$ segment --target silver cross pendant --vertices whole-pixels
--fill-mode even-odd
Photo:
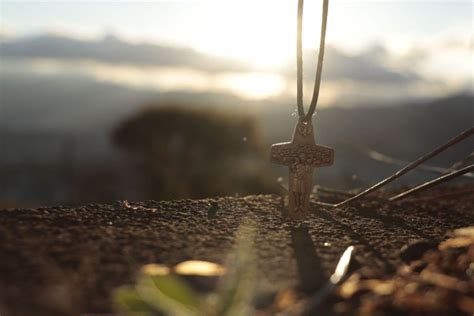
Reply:
[[[315,167],[331,166],[334,161],[334,149],[315,144],[313,127],[311,122],[307,122],[300,118],[295,128],[292,141],[284,143],[273,144],[271,148],[271,154],[270,161],[279,164],[284,165],[289,167],[289,216],[294,219],[303,219],[309,212],[309,200],[313,185],[313,172]]]

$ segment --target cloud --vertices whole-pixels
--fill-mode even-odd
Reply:
[[[330,46],[326,48],[323,70],[323,76],[324,80],[333,81],[350,81],[359,82],[363,84],[371,83],[379,85],[383,84],[388,85],[399,85],[412,83],[422,79],[414,72],[403,69],[396,69],[390,66],[390,55],[384,47],[380,45],[375,45],[357,54],[349,54],[335,47]],[[317,51],[307,51],[304,55],[304,71],[306,80],[314,80],[314,75],[316,67],[317,55]],[[283,71],[290,77],[295,76],[295,67],[292,62],[291,66],[287,65]]]
[[[295,100],[295,63],[292,59],[280,68],[260,73],[248,65],[228,59],[209,56],[186,48],[149,44],[132,44],[111,35],[99,40],[80,40],[58,35],[42,35],[37,37],[19,38],[13,37],[0,41],[1,57],[10,57],[8,61],[4,63],[3,72],[37,73],[46,76],[57,76],[63,73],[82,77],[86,77],[90,80],[118,84],[128,87],[151,89],[158,91],[226,92],[252,98],[261,93],[266,97],[276,97],[282,99]],[[465,67],[466,51],[453,50],[449,53],[428,47],[414,48],[403,53],[394,53],[378,43],[356,53],[350,53],[333,46],[328,46],[325,55],[321,96],[319,100],[322,105],[342,104],[347,106],[360,103],[378,103],[389,104],[404,100],[438,96],[461,91],[472,91],[472,81],[469,67]],[[305,96],[310,96],[316,67],[317,51],[305,51]]]
[[[226,72],[247,70],[247,66],[233,60],[205,55],[188,48],[175,47],[143,43],[135,44],[124,41],[115,36],[109,35],[99,40],[82,40],[56,35],[41,35],[27,38],[13,38],[0,43],[1,55],[5,57],[22,58],[45,58],[75,60],[93,60],[101,62],[116,64],[131,64],[137,66],[152,66],[185,67],[208,72]]]
[[[427,98],[441,97],[445,95],[461,93],[472,93],[472,75],[467,50],[452,49],[448,51],[415,46],[405,52],[395,52],[390,50],[383,45],[376,44],[356,53],[348,53],[336,47],[327,46],[324,63],[321,93],[319,100],[322,105],[340,105],[349,106],[363,104],[380,104],[392,105],[402,101],[417,100]],[[317,57],[317,51],[306,51],[305,56],[305,78],[304,93],[308,103],[312,93]],[[294,90],[295,84],[296,67],[293,62],[281,70],[292,83],[290,87]]]
[[[74,60],[93,60],[99,62],[114,64],[125,64],[141,67],[145,66],[164,67],[180,67],[209,72],[231,72],[252,71],[251,67],[243,63],[228,59],[205,55],[188,48],[175,47],[152,44],[135,44],[124,41],[115,36],[109,35],[99,40],[81,40],[59,35],[41,35],[32,37],[7,39],[0,43],[0,47],[2,56],[16,58],[40,58]],[[324,64],[324,79],[332,81],[347,80],[388,84],[399,84],[410,83],[419,79],[416,73],[396,70],[388,65],[389,54],[383,46],[375,45],[358,54],[348,54],[335,47],[327,47]],[[317,55],[317,51],[307,51],[305,55],[305,79],[313,80]],[[294,77],[294,62],[289,62],[280,72],[290,77]]]
[[[439,49],[446,50],[472,50],[474,47],[474,36],[470,35],[461,36],[457,35],[458,36],[447,36],[443,38],[438,42],[439,48]]]
[[[421,76],[428,79],[442,81],[448,84],[464,85],[467,83],[472,83],[472,75],[474,68],[472,61],[472,53],[474,37],[470,34],[462,34],[454,32],[451,30],[417,42],[412,44],[405,53],[393,62],[393,66],[399,69],[413,69]]]
[[[0,26],[0,40],[3,40],[8,38],[13,35],[11,33],[10,31],[3,26]]]
[[[403,84],[412,83],[420,79],[418,75],[412,72],[402,71],[393,69],[385,62],[387,58],[387,52],[378,47],[374,47],[356,55],[348,55],[334,48],[329,50],[327,55],[325,67],[328,69],[325,74],[326,78],[330,80],[345,79],[376,83],[391,84]]]

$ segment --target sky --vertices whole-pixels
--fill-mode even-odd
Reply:
[[[266,97],[286,92],[294,87],[291,76],[283,76],[289,85],[281,84],[282,76],[280,70],[294,64],[296,12],[296,1],[285,0],[155,1],[81,1],[69,0],[43,1],[1,0],[0,14],[1,22],[0,31],[3,37],[9,39],[50,33],[86,40],[93,40],[112,33],[122,40],[134,43],[154,43],[167,46],[188,47],[207,55],[232,59],[252,66],[256,69],[246,77],[227,78],[217,80],[221,86],[226,82],[234,87],[234,92],[251,97]],[[424,79],[422,86],[411,87],[412,92],[400,89],[398,94],[434,92],[442,86],[444,90],[472,89],[473,2],[456,0],[434,1],[354,1],[332,0],[330,4],[327,37],[327,45],[357,62],[370,58],[381,63],[387,70],[395,69],[399,72],[415,73]],[[321,1],[305,1],[304,31],[304,48],[311,51],[319,45]],[[342,72],[337,83],[329,81],[328,86],[350,89],[354,83],[347,82]],[[384,93],[391,97],[394,87],[385,87]],[[306,55],[306,62],[315,63],[315,55]],[[370,89],[362,87],[355,89],[364,94],[370,94]],[[332,94],[336,95],[339,91],[334,88]],[[210,80],[215,86],[216,80]]]
[[[135,41],[151,41],[192,47],[207,53],[245,58],[258,64],[269,60],[269,52],[275,55],[269,62],[278,61],[293,54],[295,33],[296,1],[283,0],[221,1],[85,1],[66,0],[46,1],[7,1],[1,0],[2,31],[17,35],[35,34],[47,31],[82,36],[97,36],[107,32],[115,33]],[[347,49],[360,49],[372,43],[387,44],[397,50],[403,50],[420,41],[425,41],[434,36],[447,36],[472,30],[473,1],[446,0],[442,1],[334,1],[330,2],[330,12],[328,25],[327,42]],[[306,1],[304,21],[304,45],[310,48],[317,47],[321,12],[320,1]]]

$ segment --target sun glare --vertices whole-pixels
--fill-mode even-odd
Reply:
[[[231,91],[238,95],[252,99],[261,99],[279,95],[283,92],[286,83],[285,79],[278,75],[269,73],[247,73],[243,74],[231,74],[223,75],[219,82],[219,86],[225,90]]]
[[[235,3],[215,4],[214,10],[206,10],[207,18],[207,34],[201,39],[200,48],[213,54],[230,57],[243,60],[259,68],[272,68],[284,62],[293,52],[293,45],[289,45],[294,37],[294,28],[291,24],[291,18],[283,11],[284,6],[279,3],[272,5],[266,1],[250,2],[244,1]],[[272,8],[270,14],[268,8]]]
[[[291,1],[271,1],[261,0],[259,1],[246,1],[218,3],[212,2],[213,9],[208,8],[204,11],[207,16],[206,20],[205,34],[200,35],[201,40],[198,44],[200,50],[216,55],[230,57],[250,63],[260,69],[271,69],[293,60],[295,56],[296,24],[296,3]],[[319,47],[319,39],[321,19],[321,2],[315,1],[305,4],[303,43],[305,50]],[[344,20],[343,11],[340,5],[334,4],[333,14],[338,14],[338,27]],[[340,35],[334,23],[329,26],[328,35]],[[343,34],[346,39],[348,34]]]

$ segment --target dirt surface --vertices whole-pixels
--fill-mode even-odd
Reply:
[[[223,263],[234,242],[234,236],[240,224],[246,219],[253,219],[257,229],[255,247],[258,258],[259,284],[263,290],[274,291],[295,286],[299,291],[310,293],[318,288],[333,271],[340,256],[348,246],[355,245],[355,263],[374,278],[387,276],[396,271],[407,257],[417,256],[417,249],[412,255],[409,251],[399,252],[402,247],[417,241],[438,242],[445,239],[448,231],[474,224],[472,196],[467,195],[455,196],[449,195],[460,188],[431,191],[430,196],[442,195],[442,198],[420,199],[413,198],[389,203],[381,195],[357,202],[343,209],[331,210],[312,203],[312,214],[301,224],[285,219],[281,196],[267,195],[196,200],[129,202],[118,202],[112,205],[90,205],[74,208],[62,207],[4,210],[0,211],[0,312],[1,316],[18,315],[72,315],[82,313],[107,313],[113,310],[110,298],[112,290],[118,286],[132,282],[137,271],[144,264],[153,263],[175,264],[186,259],[200,259]],[[316,198],[328,202],[335,202],[346,198],[345,193],[321,193]]]
[[[339,315],[362,315],[366,316],[387,315],[448,315],[452,316],[461,315],[474,315],[474,226],[455,230],[450,238],[425,251],[418,259],[414,257],[415,252],[408,249],[419,249],[425,245],[431,245],[426,242],[418,242],[404,248],[405,259],[412,259],[405,265],[401,265],[394,274],[379,278],[367,277],[362,269],[355,271],[343,282],[326,302],[333,312]]]

